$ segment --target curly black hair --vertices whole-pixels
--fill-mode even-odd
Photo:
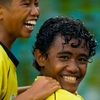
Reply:
[[[74,20],[73,18],[69,18],[65,16],[66,17],[62,16],[58,16],[56,17],[50,18],[46,21],[44,23],[41,27],[39,31],[39,32],[36,37],[36,41],[33,48],[33,56],[34,54],[35,49],[39,49],[41,53],[47,57],[48,55],[48,51],[50,47],[54,41],[54,38],[60,34],[65,38],[63,38],[65,41],[66,42],[61,45],[68,44],[70,40],[74,38],[78,40],[78,42],[75,46],[75,44],[71,44],[71,46],[74,48],[78,48],[76,47],[80,46],[81,43],[83,39],[85,40],[85,44],[83,44],[87,46],[88,47],[89,45],[89,58],[95,55],[96,53],[96,48],[95,48],[97,45],[97,43],[93,36],[94,36],[93,33],[90,33],[79,19]],[[40,71],[40,67],[36,61],[36,59],[33,64],[35,68],[39,71]]]

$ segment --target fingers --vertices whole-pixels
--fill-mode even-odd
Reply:
[[[58,88],[62,88],[61,87],[58,81],[50,77],[44,76],[42,76],[38,81],[42,82],[42,85],[47,85],[45,87],[49,88],[53,88],[55,90],[60,89]]]
[[[35,87],[33,88],[35,92],[36,90],[36,93],[35,97],[38,93],[38,97],[37,95],[38,99],[41,98],[41,100],[46,98],[56,91],[57,90],[61,88],[60,84],[59,83],[59,82],[54,79],[50,77],[48,77],[42,76],[42,77],[38,79],[38,80],[33,83],[32,87]]]
[[[59,82],[54,79],[50,77],[43,76],[41,77],[36,81],[34,83],[33,82],[34,86],[38,87],[37,86],[41,88],[48,89],[52,89],[50,90],[55,91],[60,88],[62,87],[60,86]]]
[[[56,91],[57,89],[61,88],[61,87],[58,81],[50,77],[43,77],[47,79],[48,88],[49,87],[53,88],[52,89],[52,91]]]

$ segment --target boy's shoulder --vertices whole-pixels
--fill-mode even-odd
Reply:
[[[63,89],[60,89],[58,90],[46,99],[47,100],[54,100],[52,99],[56,98],[56,100],[84,100],[81,96],[77,94],[73,94]]]
[[[19,63],[19,61],[17,59],[9,49],[1,42],[0,43],[0,61],[3,60],[5,60],[5,62],[9,60],[9,58],[12,62],[12,65],[13,63],[16,67]]]

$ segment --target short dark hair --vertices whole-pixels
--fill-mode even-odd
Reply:
[[[33,48],[33,56],[34,54],[35,49],[39,49],[41,53],[47,57],[48,55],[48,51],[50,46],[52,46],[53,41],[54,43],[54,39],[57,35],[61,34],[61,36],[64,36],[65,43],[62,44],[68,44],[71,39],[74,38],[78,40],[78,43],[76,45],[72,44],[71,45],[72,47],[77,48],[81,43],[83,38],[85,41],[85,45],[88,46],[89,44],[89,57],[91,57],[95,55],[96,53],[96,49],[95,47],[97,46],[97,42],[96,41],[93,37],[93,33],[90,33],[79,19],[74,20],[73,18],[63,17],[64,16],[61,16],[57,17],[51,18],[44,22],[44,23],[41,27],[39,31],[39,32],[36,37],[36,41]],[[40,66],[37,64],[36,59],[33,64],[35,68],[39,71],[40,71]]]

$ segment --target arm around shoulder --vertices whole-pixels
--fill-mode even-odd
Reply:
[[[29,89],[28,89],[24,92],[17,96],[14,100],[44,100],[45,99],[54,92],[58,89],[61,88],[58,82],[55,80],[49,77],[44,77],[44,76],[40,78],[31,85]]]

